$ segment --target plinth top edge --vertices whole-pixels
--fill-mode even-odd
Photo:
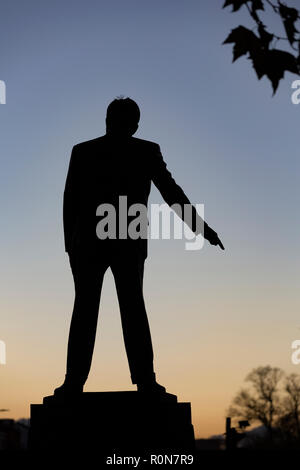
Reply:
[[[177,396],[169,393],[153,393],[133,391],[104,391],[100,392],[85,392],[69,397],[55,397],[54,395],[43,397],[43,405],[64,405],[77,403],[86,404],[106,401],[107,402],[123,402],[124,406],[132,402],[143,402],[147,401],[156,402],[161,402],[165,403],[168,402],[177,403]]]

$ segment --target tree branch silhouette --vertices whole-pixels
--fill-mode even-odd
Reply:
[[[252,61],[252,65],[259,80],[265,75],[270,81],[273,88],[273,97],[278,88],[280,80],[283,78],[286,70],[300,76],[300,34],[296,25],[300,18],[300,12],[295,8],[289,7],[278,0],[276,4],[269,0],[226,0],[222,8],[232,6],[232,12],[238,11],[241,7],[245,6],[255,23],[256,34],[249,29],[241,25],[231,31],[227,38],[224,40],[223,44],[228,44],[233,43],[233,62],[245,54]],[[268,31],[266,26],[262,21],[259,15],[258,11],[265,11],[266,4],[273,10],[274,14],[279,15],[286,33],[286,37],[282,37],[274,33]],[[297,54],[275,48],[278,41],[287,41],[290,49]]]

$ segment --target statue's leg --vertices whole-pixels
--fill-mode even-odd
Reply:
[[[144,260],[137,257],[130,257],[122,256],[115,259],[111,264],[111,268],[114,276],[119,302],[124,340],[131,374],[132,383],[136,384],[144,382],[151,382],[155,381],[155,376],[153,368],[153,353],[151,337],[144,301],[143,292],[143,282]]]
[[[67,360],[67,365],[66,382],[83,385],[87,379],[90,369],[94,347],[97,325],[100,298],[103,280],[105,272],[108,266],[108,262],[94,253],[80,253],[70,260],[74,279],[75,289],[75,299],[69,334]]]

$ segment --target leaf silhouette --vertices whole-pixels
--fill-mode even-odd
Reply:
[[[262,24],[260,24],[258,28],[259,35],[264,47],[268,49],[270,44],[274,37],[275,36],[267,31],[266,32],[265,26]]]
[[[223,6],[223,8],[232,5],[232,12],[237,11],[244,5],[248,2],[250,1],[248,0],[226,0]],[[263,5],[262,0],[250,0],[252,3],[252,11],[260,10],[264,10],[264,6]]]
[[[274,95],[278,87],[280,81],[284,76],[285,71],[297,74],[299,73],[296,58],[291,54],[287,52],[282,50],[272,49],[273,50],[256,51],[252,50],[250,57],[252,61],[255,70],[259,80],[265,75],[268,77],[272,84],[273,90],[273,95]]]
[[[234,43],[233,52],[233,62],[237,60],[240,57],[257,48],[260,49],[262,46],[260,39],[251,31],[243,26],[239,26],[231,31],[229,35],[222,44]]]
[[[231,6],[233,12],[237,11],[243,6],[247,7],[249,14],[256,24],[256,30],[255,32],[241,25],[231,31],[223,44],[233,43],[233,62],[245,54],[251,60],[258,79],[261,79],[264,75],[269,79],[272,85],[274,95],[278,87],[280,81],[284,76],[286,71],[300,75],[300,34],[296,27],[296,23],[300,18],[300,12],[295,8],[291,8],[287,6],[279,0],[276,5],[274,1],[266,0],[225,0],[223,8]],[[268,31],[259,16],[258,10],[264,10],[264,5],[268,3],[280,18],[285,30],[286,37],[281,37]],[[292,49],[296,51],[296,54],[274,48],[273,39],[280,40],[287,40]]]
[[[282,19],[287,36],[288,40],[292,46],[296,39],[294,35],[298,32],[295,26],[295,23],[298,19],[298,12],[295,8],[291,8],[286,6],[279,2],[279,13]]]

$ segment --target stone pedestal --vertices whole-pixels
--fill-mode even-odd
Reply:
[[[30,451],[57,451],[61,452],[88,451],[96,451],[103,456],[108,455],[137,455],[137,453],[160,452],[192,452],[194,448],[194,433],[191,418],[191,410],[190,403],[178,403],[176,396],[167,393],[162,395],[150,394],[140,392],[125,391],[121,392],[86,392],[71,401],[59,401],[53,397],[45,397],[42,404],[31,404],[31,427],[29,443]]]

